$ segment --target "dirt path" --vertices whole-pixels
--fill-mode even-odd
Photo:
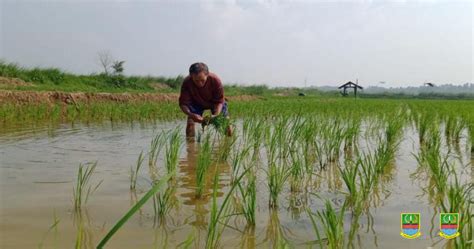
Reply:
[[[52,105],[60,103],[71,104],[77,103],[108,102],[110,101],[115,102],[126,103],[149,102],[178,102],[179,93],[95,93],[73,92],[73,93],[53,91],[24,91],[0,90],[0,104],[4,104],[8,103],[15,104],[47,104]],[[249,101],[258,99],[258,97],[249,95],[242,95],[238,96],[230,96],[225,98],[231,101]]]

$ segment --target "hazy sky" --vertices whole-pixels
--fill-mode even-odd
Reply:
[[[97,61],[97,51],[108,50],[116,59],[125,60],[125,69],[127,74],[175,76],[186,73],[191,62],[203,61],[227,83],[303,86],[306,78],[308,85],[336,85],[351,80],[367,85],[385,81],[385,86],[418,85],[425,82],[461,84],[474,81],[473,43],[474,1],[468,1],[279,1],[178,1],[76,1],[72,0],[54,1],[18,1],[0,0],[0,58],[9,62],[16,62],[25,66],[58,67],[74,73],[89,73],[101,71]]]

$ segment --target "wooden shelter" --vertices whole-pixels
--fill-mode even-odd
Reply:
[[[337,88],[339,89],[343,89],[344,90],[340,93],[344,96],[348,96],[347,89],[349,88],[353,88],[354,90],[354,97],[358,96],[357,95],[357,89],[363,89],[363,87],[362,87],[356,83],[350,81],[344,84]]]

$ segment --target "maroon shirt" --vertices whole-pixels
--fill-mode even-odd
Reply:
[[[205,109],[210,109],[215,107],[219,103],[224,103],[224,92],[222,83],[218,76],[212,73],[209,73],[205,85],[201,88],[197,87],[192,80],[191,76],[187,76],[184,80],[181,89],[179,100],[179,105],[197,105]]]

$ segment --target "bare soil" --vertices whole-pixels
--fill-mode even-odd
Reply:
[[[21,86],[33,86],[33,84],[29,82],[26,82],[20,79],[16,78],[2,77],[0,75],[0,87],[5,88],[9,88]]]
[[[95,93],[75,92],[71,93],[67,92],[51,91],[26,91],[4,90],[0,90],[0,104],[4,104],[8,103],[13,104],[47,104],[51,105],[60,103],[69,104],[81,103],[104,102],[134,103],[145,102],[178,102],[179,93]],[[249,95],[242,95],[238,96],[231,96],[225,97],[230,101],[249,101],[258,99],[258,97]]]

